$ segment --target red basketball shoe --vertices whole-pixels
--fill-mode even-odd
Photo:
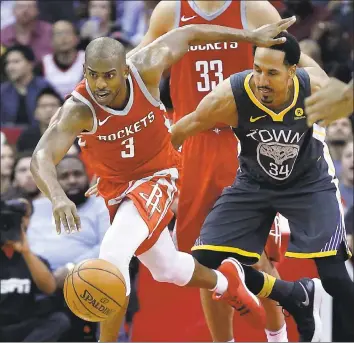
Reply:
[[[214,292],[213,299],[218,301],[223,300],[232,306],[241,316],[245,316],[251,325],[256,328],[265,327],[266,320],[265,315],[265,311],[259,300],[246,286],[244,272],[241,264],[236,260],[232,258],[224,260],[218,270],[228,279],[228,287],[226,291],[222,296]]]

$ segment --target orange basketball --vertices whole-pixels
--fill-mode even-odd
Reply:
[[[118,268],[106,261],[101,259],[91,259],[80,262],[68,275],[65,280],[63,289],[65,301],[72,312],[77,316],[87,321],[94,322],[100,322],[105,320],[112,315],[119,312],[125,303],[126,295],[126,287],[124,279]]]

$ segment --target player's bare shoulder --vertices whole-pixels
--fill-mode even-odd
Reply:
[[[93,115],[90,108],[88,106],[72,96],[66,100],[60,110],[56,119],[53,123],[59,127],[66,130],[83,131],[91,131],[93,126]]]
[[[176,11],[178,1],[160,1],[158,5],[155,8],[150,19],[149,30],[143,40],[147,39],[150,42],[146,46],[139,50],[129,57],[128,61],[131,61],[139,72],[143,79],[146,77],[148,83],[149,82],[151,73],[154,66],[159,65],[164,52],[162,48],[158,43],[160,37],[174,29],[177,14]]]
[[[267,24],[278,22],[281,18],[279,13],[275,7],[268,1],[260,1],[247,0],[245,3],[245,8],[247,24],[247,29],[255,29]]]

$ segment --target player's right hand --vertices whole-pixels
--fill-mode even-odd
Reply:
[[[61,223],[64,227],[65,231],[69,234],[72,232],[81,230],[81,222],[75,204],[65,196],[59,196],[61,197],[56,197],[52,199],[53,212],[56,228],[57,233],[60,234],[61,232]]]
[[[94,196],[92,195],[98,196],[98,182],[96,183],[92,186],[85,192],[85,196],[87,197]]]
[[[260,47],[269,47],[277,44],[281,44],[287,41],[285,37],[274,39],[279,33],[286,30],[292,25],[296,22],[296,17],[292,15],[292,17],[280,20],[276,23],[270,24],[265,25],[256,29],[252,31],[252,42],[256,45]]]

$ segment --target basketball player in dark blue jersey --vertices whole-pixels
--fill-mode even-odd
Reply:
[[[328,77],[320,67],[312,63],[298,68],[300,53],[299,44],[292,35],[283,32],[279,35],[287,38],[285,43],[269,48],[255,48],[254,69],[232,75],[205,97],[194,112],[183,118],[172,127],[172,143],[178,148],[184,140],[221,122],[231,126],[238,138],[240,167],[234,184],[225,189],[204,222],[201,234],[192,250],[194,256],[200,263],[212,268],[218,268],[226,273],[238,272],[238,294],[241,307],[251,309],[252,301],[250,291],[260,297],[268,297],[278,302],[292,314],[297,323],[301,341],[319,341],[321,332],[319,311],[324,289],[330,294],[348,304],[348,309],[354,309],[354,289],[344,263],[350,253],[347,245],[338,185],[333,165],[325,141],[325,130],[316,124],[308,128],[304,106],[305,98],[328,83]],[[306,278],[295,282],[282,281],[248,266],[258,261],[264,248],[271,224],[277,212],[288,219],[291,235],[287,256],[297,258],[314,258],[321,281]],[[222,263],[226,259],[237,268],[230,268],[230,263]]]

